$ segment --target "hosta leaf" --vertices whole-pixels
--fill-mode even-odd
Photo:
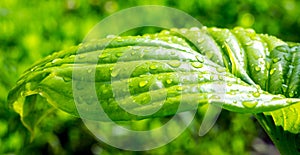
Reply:
[[[106,121],[106,117],[99,115],[99,106],[101,105],[110,118],[115,121],[139,119],[172,115],[178,112],[178,107],[182,107],[179,112],[190,110],[207,103],[219,106],[231,111],[240,112],[257,113],[275,110],[299,102],[298,98],[286,98],[282,95],[271,94],[267,92],[270,88],[275,89],[270,84],[274,81],[268,81],[274,76],[284,79],[285,74],[271,74],[271,68],[277,66],[272,63],[272,58],[278,55],[272,53],[272,44],[284,46],[287,44],[275,38],[256,34],[252,30],[236,29],[231,31],[226,29],[208,28],[194,29],[175,29],[152,35],[109,38],[82,44],[76,47],[50,55],[25,72],[18,82],[16,87],[10,92],[8,100],[10,105],[20,114],[26,127],[33,129],[43,109],[49,109],[48,103],[55,107],[75,116],[79,116],[78,108],[85,114],[80,117]],[[286,84],[287,81],[282,81],[281,86],[288,85],[287,92],[294,91],[296,97],[299,88]],[[287,71],[293,81],[289,82],[298,84],[297,75],[293,72]],[[91,95],[92,91],[96,91],[97,97]],[[130,112],[123,110],[130,108]],[[290,63],[296,63],[292,59]],[[78,93],[74,96],[74,90]],[[286,66],[285,61],[281,64]],[[74,101],[78,102],[76,106]]]

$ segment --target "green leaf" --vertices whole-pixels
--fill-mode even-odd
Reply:
[[[112,120],[119,121],[167,116],[183,111],[192,110],[207,103],[216,105],[235,112],[257,113],[271,111],[297,103],[300,99],[294,98],[286,98],[282,95],[275,95],[267,92],[267,85],[270,72],[266,61],[270,59],[270,49],[266,44],[272,42],[286,44],[273,37],[269,37],[258,35],[249,30],[238,29],[230,31],[225,29],[209,28],[193,29],[172,29],[171,32],[166,31],[156,34],[141,36],[132,36],[111,38],[85,43],[73,48],[53,54],[38,62],[25,72],[18,82],[16,87],[10,92],[8,99],[9,103],[20,115],[25,126],[32,130],[40,120],[41,116],[52,106],[75,116],[79,116],[78,108],[85,114],[80,116],[89,119],[106,121],[107,117],[99,115],[99,103]],[[251,52],[259,46],[260,55]],[[249,39],[253,39],[256,43],[248,44]],[[258,72],[255,65],[259,65],[260,69]],[[90,94],[96,92],[96,98]],[[142,115],[152,112],[156,112],[150,115]],[[257,55],[260,59],[255,62]],[[131,113],[123,109],[130,109]],[[78,92],[74,97],[74,91]],[[292,72],[291,77],[295,77]]]

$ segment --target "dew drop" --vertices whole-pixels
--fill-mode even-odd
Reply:
[[[197,43],[199,43],[199,44],[204,42],[204,38],[199,38],[201,39],[197,39]]]
[[[152,70],[153,70],[157,69],[157,65],[153,64],[151,64],[149,68]]]
[[[92,69],[88,69],[87,72],[90,73],[92,72]]]
[[[171,79],[167,79],[166,82],[168,84],[170,84],[174,81]]]
[[[17,84],[18,85],[19,85],[25,82],[25,81],[26,80],[22,79],[18,81]]]
[[[178,91],[182,91],[183,90],[182,86],[177,86],[176,90]]]
[[[276,63],[280,61],[282,59],[280,58],[274,58],[272,59],[273,63]]]
[[[255,92],[251,94],[255,97],[259,97],[260,95],[260,93],[259,92]]]
[[[181,62],[177,60],[175,61],[171,61],[167,63],[172,67],[175,67],[176,68],[180,66],[181,64]]]
[[[52,62],[53,64],[58,62],[62,59],[54,59]]]
[[[247,46],[249,46],[253,44],[253,41],[249,41],[244,44]]]
[[[220,80],[224,80],[224,76],[222,75],[218,75],[218,79]]]
[[[108,57],[108,54],[107,53],[103,53],[99,55],[99,58],[102,59]]]
[[[116,38],[118,36],[114,35],[107,35],[106,38]]]
[[[222,73],[226,71],[225,68],[219,67],[215,70],[217,70],[217,72]]]
[[[196,68],[202,68],[203,66],[203,64],[199,62],[192,62],[192,66]]]
[[[271,66],[270,62],[266,62],[266,68],[269,70]]]
[[[259,72],[261,69],[259,66],[255,66],[254,70],[255,68],[255,71]]]
[[[227,81],[227,86],[232,86],[232,83],[228,82]]]
[[[114,69],[113,71],[112,69],[111,76],[114,77],[118,76],[120,70],[118,69]]]
[[[69,77],[63,77],[64,82],[70,82],[72,79]]]
[[[276,68],[274,68],[270,70],[270,75],[273,75],[276,70]]]
[[[139,87],[141,87],[141,88],[146,86],[148,83],[148,81],[140,81],[139,83]]]
[[[289,93],[289,97],[294,97],[295,93],[294,95],[294,91],[290,91]]]
[[[117,57],[121,57],[123,54],[124,53],[120,52],[116,54]]]
[[[83,59],[87,56],[83,55],[79,55],[78,57],[79,59]]]
[[[257,101],[243,101],[242,104],[245,108],[255,108],[258,103]]]
[[[206,51],[206,55],[208,59],[212,59],[213,55],[214,57],[214,52],[212,51],[208,51],[207,53]]]
[[[49,67],[52,66],[52,63],[48,62],[50,63],[46,63],[45,67]]]
[[[197,31],[201,30],[197,27],[194,27],[190,28],[190,31]]]
[[[233,100],[233,104],[237,104],[237,100]]]
[[[204,76],[202,74],[198,74],[198,78],[203,78]]]
[[[230,95],[236,95],[236,91],[232,91],[232,90],[227,93]]]
[[[217,95],[213,95],[208,98],[211,100],[217,100],[221,99],[221,97]]]
[[[205,62],[204,61],[203,57],[198,55],[197,54],[196,59],[201,63]]]

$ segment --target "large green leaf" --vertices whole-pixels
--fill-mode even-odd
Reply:
[[[284,130],[296,134],[300,133],[298,115],[300,101],[299,96],[299,74],[300,70],[298,46],[290,47],[284,42],[271,36],[256,34],[253,30],[238,28],[232,30],[202,27],[202,28],[164,30],[160,33],[141,36],[114,37],[85,43],[67,50],[56,53],[47,57],[34,65],[23,74],[16,86],[10,93],[8,99],[9,103],[20,115],[25,126],[32,130],[40,120],[41,116],[54,107],[64,111],[75,116],[79,116],[78,109],[83,113],[82,118],[106,121],[106,117],[98,114],[100,105],[112,120],[120,121],[173,115],[177,112],[192,110],[204,104],[213,104],[234,112],[263,113],[271,116],[277,126],[282,126]],[[90,92],[96,92],[97,97],[92,96]],[[130,112],[123,110],[130,108]],[[142,115],[154,112],[150,115]]]

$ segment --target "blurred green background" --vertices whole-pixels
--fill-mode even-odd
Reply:
[[[33,140],[30,140],[30,134],[23,126],[18,115],[8,108],[6,101],[8,91],[12,88],[23,71],[36,61],[54,52],[80,43],[92,27],[102,19],[122,9],[142,5],[153,4],[173,7],[184,11],[196,18],[205,26],[212,26],[230,28],[237,26],[250,27],[259,33],[265,33],[276,36],[286,41],[300,42],[300,2],[295,0],[286,0],[282,1],[276,0],[241,0],[237,1],[227,0],[200,0],[196,1],[176,0],[155,0],[151,1],[139,0],[66,0],[39,1],[35,0],[28,1],[14,0],[1,0],[0,5],[0,69],[1,73],[0,84],[0,154],[126,154],[202,154],[206,155],[213,154],[261,154],[265,152],[274,153],[274,149],[266,135],[252,116],[233,113],[223,110],[218,122],[209,133],[203,137],[196,135],[201,122],[201,113],[197,114],[197,118],[186,131],[173,142],[161,148],[144,152],[133,152],[116,149],[98,141],[85,129],[80,120],[58,111],[51,114],[42,122]],[[160,120],[148,120],[149,124],[160,124]]]

